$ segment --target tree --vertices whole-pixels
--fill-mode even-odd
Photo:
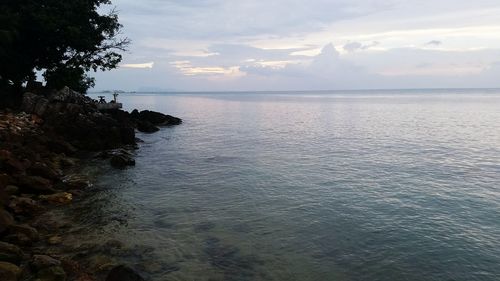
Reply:
[[[42,71],[48,87],[59,88],[66,85],[83,92],[93,85],[93,79],[87,76],[87,72],[100,70],[104,71],[116,68],[122,57],[119,52],[126,50],[129,40],[119,36],[122,26],[118,21],[118,16],[114,9],[107,13],[100,13],[104,8],[111,4],[110,0],[2,0],[0,4],[0,85],[8,85],[18,89],[23,83],[35,79],[35,71]]]

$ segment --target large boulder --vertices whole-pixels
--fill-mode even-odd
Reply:
[[[182,120],[179,118],[153,111],[145,110],[138,112],[136,110],[131,113],[131,114],[134,118],[140,121],[146,121],[154,125],[161,126],[165,126],[178,125],[182,123]]]
[[[148,121],[143,121],[139,120],[138,122],[137,120],[137,130],[141,132],[148,133],[153,133],[159,131],[159,128],[154,125]]]

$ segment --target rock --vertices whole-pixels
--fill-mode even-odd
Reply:
[[[57,180],[62,174],[61,170],[56,170],[50,167],[44,163],[39,162],[35,162],[28,170],[32,175],[40,176],[51,180]]]
[[[0,262],[0,276],[2,281],[17,281],[21,277],[22,271],[19,267],[11,263],[5,262]]]
[[[57,193],[49,195],[42,195],[38,197],[43,201],[52,204],[60,205],[63,204],[68,204],[72,202],[73,197],[71,193],[63,192],[59,193]]]
[[[128,267],[123,265],[119,265],[111,270],[105,280],[108,281],[144,281],[144,279],[136,272],[132,269]]]
[[[61,265],[61,262],[58,260],[46,255],[34,255],[31,261],[31,265],[34,269],[39,270],[50,267],[56,267]]]
[[[13,196],[8,206],[15,214],[32,215],[35,213],[39,212],[44,209],[35,200],[25,197],[19,197]]]
[[[0,234],[1,234],[7,231],[9,226],[13,225],[15,221],[14,220],[14,219],[10,213],[3,209],[0,209]]]
[[[91,186],[90,180],[89,180],[87,176],[79,174],[72,174],[74,175],[69,175],[63,178],[62,181],[66,186],[69,189],[83,189],[88,187]]]
[[[46,144],[49,149],[54,152],[59,153],[63,153],[67,155],[71,155],[76,154],[77,150],[74,146],[67,142],[56,138],[52,138],[51,140],[50,138]]]
[[[167,126],[174,125],[178,125],[182,123],[182,119],[174,117],[169,115],[167,115],[157,112],[146,110],[139,112],[138,114],[133,111],[130,116],[136,116],[138,120],[143,121],[147,121],[153,124],[154,125]]]
[[[49,238],[48,241],[49,244],[54,245],[60,244],[62,242],[62,238],[59,236],[53,236]]]
[[[14,264],[18,264],[21,262],[23,254],[20,248],[15,245],[8,243],[4,242],[0,242],[0,261],[5,262],[13,263]]]
[[[19,192],[19,188],[17,186],[11,185],[7,185],[4,190],[9,196],[11,196],[17,194]]]
[[[45,192],[54,192],[53,186],[51,181],[47,179],[43,178],[39,176],[24,176],[19,178],[19,186],[27,188],[33,190]]]
[[[24,172],[25,168],[25,167],[22,162],[13,155],[10,151],[4,150],[0,150],[0,168],[2,168],[7,171],[13,173],[20,173]]]
[[[39,271],[38,272],[36,276],[36,281],[65,281],[67,276],[65,272],[61,266],[52,266],[50,267],[44,268]]]
[[[146,133],[153,133],[159,131],[159,128],[147,121],[138,121],[137,123],[137,127],[138,131]]]
[[[111,165],[116,168],[122,169],[128,166],[134,166],[135,164],[135,160],[129,156],[124,154],[116,154],[111,157],[110,160]]]
[[[27,237],[31,242],[39,240],[39,236],[38,231],[34,228],[28,225],[24,224],[21,224],[17,225],[10,225],[9,228],[12,232],[18,235],[23,235]]]

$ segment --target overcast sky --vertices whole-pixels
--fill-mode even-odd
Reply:
[[[113,4],[119,12],[120,20],[124,26],[123,35],[131,39],[132,44],[119,69],[104,73],[96,73],[97,82],[96,89],[216,91],[223,90],[313,90],[391,88],[485,87],[500,87],[500,1],[496,0],[239,0],[114,0]]]

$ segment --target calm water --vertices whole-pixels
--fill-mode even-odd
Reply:
[[[404,91],[276,93],[122,94],[119,98],[128,108],[151,109],[182,117],[184,124],[149,135],[138,134],[144,142],[136,153],[136,166],[121,172],[105,168],[97,179],[93,192],[74,204],[72,211],[78,226],[72,233],[74,240],[81,242],[103,243],[109,238],[123,241],[128,251],[114,257],[114,261],[129,263],[153,280],[448,280],[500,280],[500,91],[488,90]]]

